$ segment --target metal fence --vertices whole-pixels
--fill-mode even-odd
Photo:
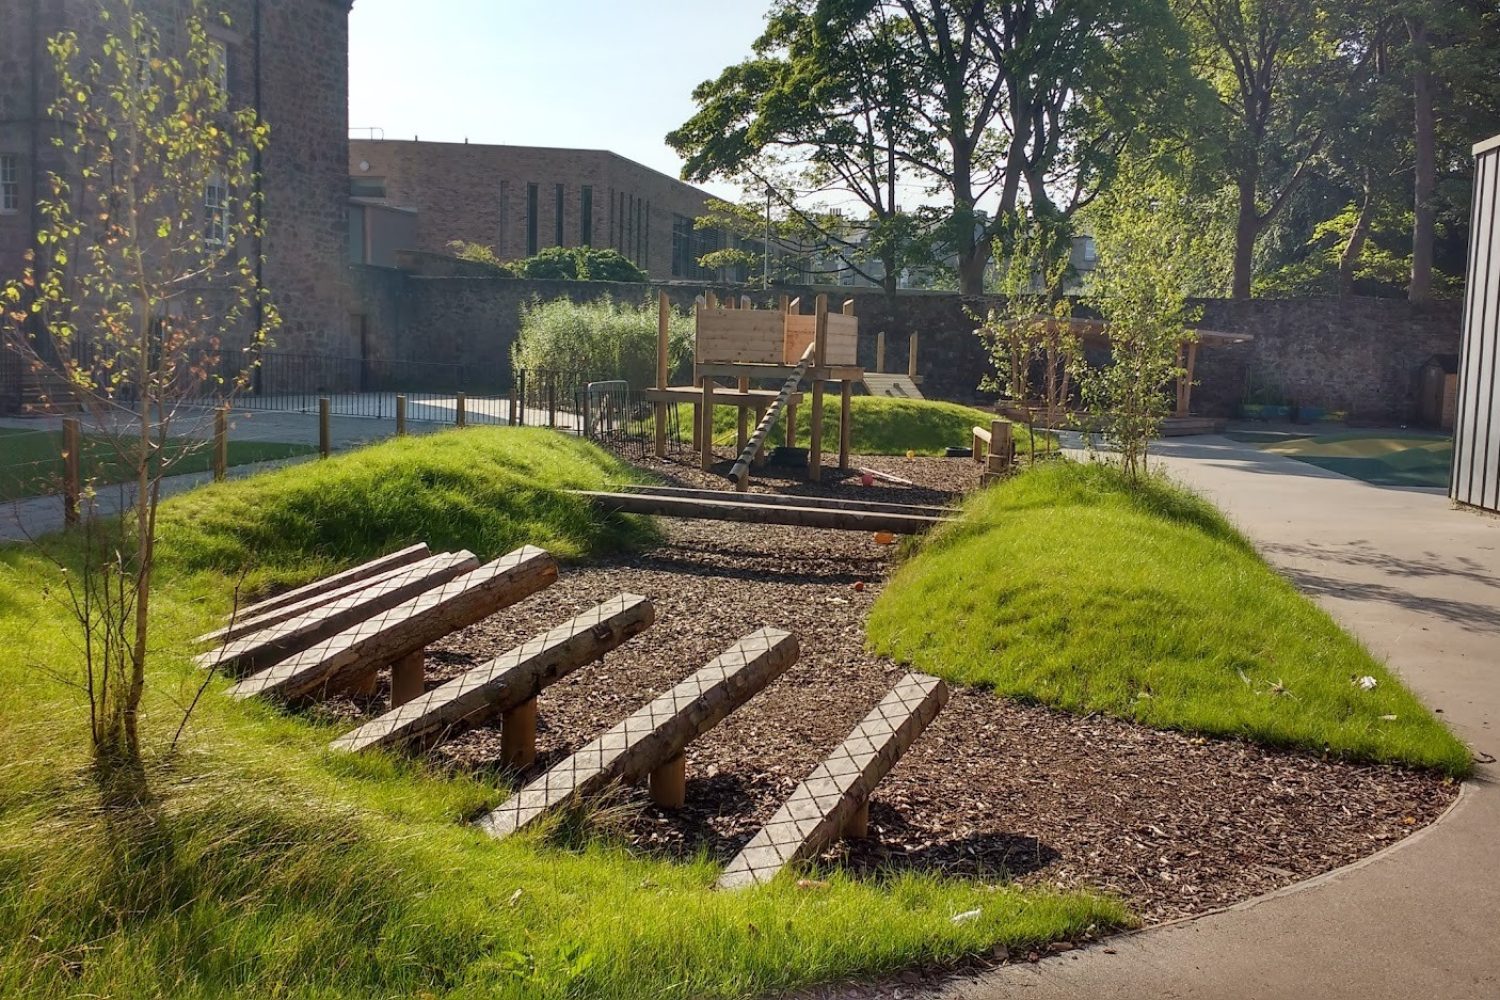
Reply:
[[[627,457],[645,458],[654,452],[655,434],[655,405],[623,380],[587,382],[579,392],[581,434]],[[681,453],[686,444],[678,405],[668,404],[666,408],[666,446],[669,454]]]

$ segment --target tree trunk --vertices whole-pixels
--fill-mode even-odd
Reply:
[[[1375,201],[1373,179],[1366,169],[1363,198],[1357,218],[1340,257],[1338,272],[1338,293],[1342,296],[1350,296],[1354,294],[1355,271],[1357,267],[1373,221]]]
[[[1435,115],[1427,30],[1425,24],[1415,18],[1407,18],[1407,25],[1413,47],[1413,82],[1415,146],[1414,218],[1412,237],[1412,262],[1409,298],[1411,302],[1425,302],[1431,297],[1435,218],[1433,202],[1436,183]]]
[[[1232,297],[1239,299],[1249,298],[1251,294],[1253,270],[1253,255],[1261,223],[1256,204],[1256,184],[1254,178],[1242,176],[1239,182],[1239,206],[1236,224],[1232,288]]]

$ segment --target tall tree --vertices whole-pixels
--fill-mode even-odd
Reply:
[[[1192,41],[1194,67],[1200,77],[1212,85],[1219,102],[1215,140],[1223,173],[1236,189],[1238,203],[1232,295],[1245,298],[1251,294],[1256,242],[1319,163],[1320,155],[1339,127],[1372,50],[1370,25],[1353,14],[1358,0],[1333,4],[1309,0],[1174,0]]]
[[[858,119],[846,97],[858,94],[854,107],[870,107],[881,139],[861,145],[866,161],[873,150],[885,154],[877,174],[892,192],[896,175],[927,184],[951,205],[949,241],[956,251],[961,291],[980,293],[991,246],[1023,199],[1064,218],[1091,199],[1110,176],[1113,156],[1132,135],[1163,117],[1174,103],[1161,100],[1178,50],[1166,0],[779,0],[753,60],[728,69],[694,93],[701,110],[668,140],[688,157],[687,177],[742,175],[766,149],[795,150],[825,162],[843,160],[848,148],[861,149],[860,129],[829,128],[829,120]],[[795,116],[774,98],[791,97]]]

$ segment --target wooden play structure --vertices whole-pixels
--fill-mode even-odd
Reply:
[[[419,544],[244,609],[227,627],[200,638],[221,645],[199,657],[200,666],[243,674],[230,695],[301,703],[345,691],[372,696],[378,670],[390,670],[390,709],[331,742],[333,751],[424,750],[471,726],[501,721],[501,760],[511,768],[530,768],[536,760],[537,698],[543,689],[611,652],[656,623],[654,605],[644,596],[623,593],[428,691],[424,671],[424,647],[550,586],[558,577],[558,565],[547,552],[527,545],[482,566],[467,552],[433,554]],[[478,822],[478,827],[498,839],[534,825],[548,815],[608,794],[620,784],[644,785],[656,806],[673,810],[686,804],[688,746],[780,677],[799,657],[798,641],[789,632],[767,626],[734,642],[719,656],[531,780]],[[949,700],[942,680],[908,673],[804,781],[726,869],[718,884],[725,889],[765,882],[787,866],[815,857],[839,837],[868,836],[868,804],[878,784]],[[255,622],[272,622],[257,631],[246,631]]]
[[[803,313],[801,300],[782,297],[780,309],[752,309],[746,299],[721,302],[711,292],[696,309],[693,386],[669,386],[668,343],[670,304],[665,293],[660,294],[656,386],[644,394],[655,406],[655,455],[665,457],[669,406],[683,402],[693,403],[693,439],[705,471],[713,468],[713,422],[715,406],[730,405],[737,409],[736,460],[729,473],[741,493],[748,489],[748,468],[763,461],[771,426],[784,414],[786,446],[795,446],[798,409],[805,396],[810,408],[808,477],[816,483],[822,476],[824,397],[830,383],[836,384],[839,400],[838,465],[848,469],[850,441],[850,400],[854,383],[863,381],[864,373],[857,363],[858,321],[853,314],[853,299],[845,302],[840,312],[830,313],[827,295],[818,295],[812,314]],[[774,383],[775,389],[754,387],[756,383]],[[753,410],[756,422],[752,433],[748,418]]]

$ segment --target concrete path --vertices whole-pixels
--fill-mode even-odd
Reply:
[[[941,995],[969,1000],[1129,997],[1154,998],[1391,998],[1500,999],[1500,769],[1487,762],[1451,812],[1438,823],[1368,861],[1224,912],[1129,935],[1089,949],[951,984]],[[1218,502],[1271,562],[1391,665],[1487,761],[1500,750],[1500,518],[1453,509],[1440,491],[1375,487],[1217,436],[1166,441],[1158,451],[1170,473]]]

